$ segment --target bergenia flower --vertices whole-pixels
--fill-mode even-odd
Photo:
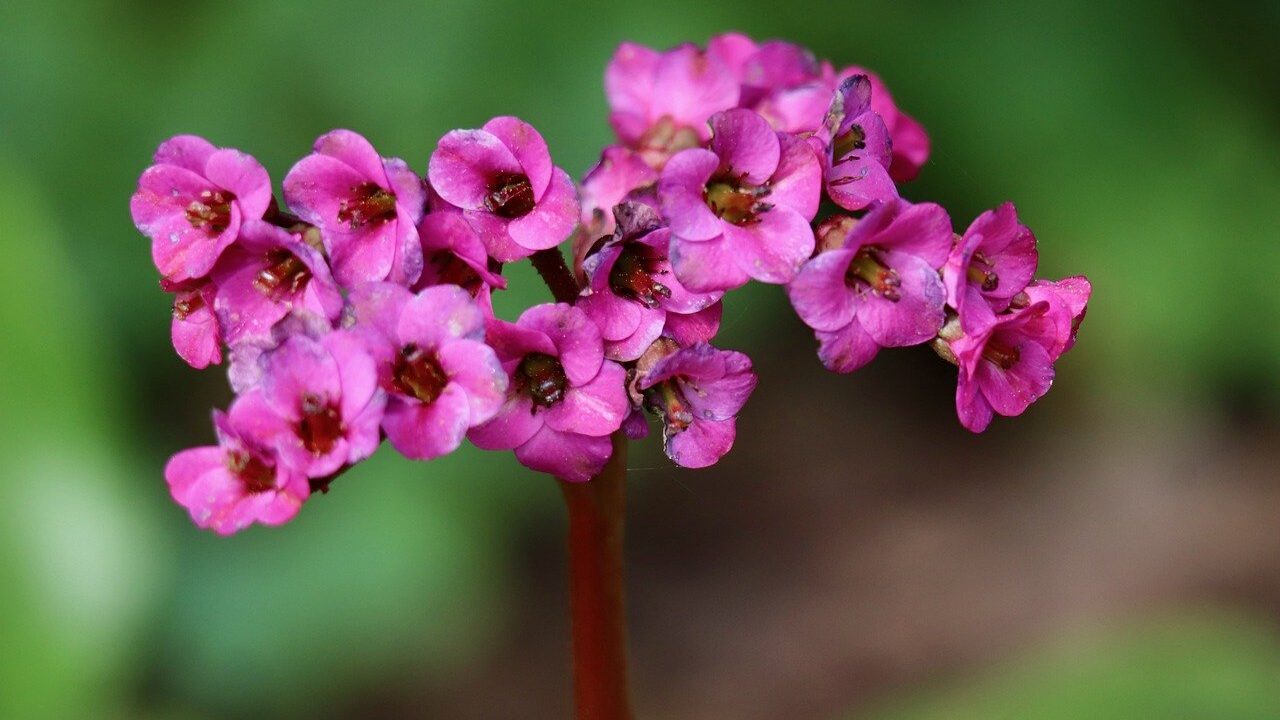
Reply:
[[[245,414],[246,406],[237,400],[227,414],[215,410],[214,422],[219,444],[188,449],[175,454],[166,465],[165,476],[174,500],[186,509],[197,526],[225,535],[234,533],[256,522],[265,525],[280,525],[293,518],[310,494],[309,482],[305,475],[279,462],[270,443],[258,435],[253,419]]]
[[[643,405],[659,415],[663,422],[665,451],[672,461],[683,467],[698,468],[712,465],[731,449],[736,435],[736,416],[746,402],[757,382],[750,359],[741,352],[720,350],[704,343],[674,350],[652,363],[641,362],[636,386],[642,398]]]
[[[651,198],[656,207],[656,200],[648,190],[657,182],[658,174],[635,152],[621,146],[608,146],[602,153],[600,161],[584,176],[579,192],[581,218],[573,239],[574,270],[582,281],[581,268],[582,262],[598,241],[613,234],[615,227],[613,208],[626,199],[638,201]]]
[[[193,368],[199,369],[222,362],[223,332],[214,311],[216,287],[207,279],[174,285],[162,280],[162,286],[174,293],[172,311],[171,338],[173,346],[178,355]]]
[[[496,351],[510,379],[506,401],[492,421],[471,430],[467,437],[480,448],[494,450],[514,449],[517,460],[527,467],[572,482],[587,481],[602,470],[612,451],[609,435],[620,427],[630,408],[624,385],[627,372],[620,365],[605,359],[601,333],[581,309],[565,304],[543,304],[527,309],[514,324],[492,319],[488,324],[486,339]]]
[[[606,357],[620,361],[636,360],[663,333],[668,317],[698,313],[717,303],[722,296],[721,292],[695,293],[685,289],[671,271],[667,255],[670,233],[654,210],[643,204],[629,202],[618,205],[614,210],[617,224],[615,234],[584,260],[584,270],[589,282],[586,294],[576,303],[599,328],[604,339]],[[695,342],[711,339],[718,327],[718,313],[714,323],[701,328],[705,336],[684,340]]]
[[[883,121],[871,108],[872,87],[866,75],[857,75],[844,80],[837,89],[822,127],[813,139],[824,148],[824,184],[828,195],[837,205],[855,212],[899,196],[889,172],[892,155],[889,134]]]
[[[491,290],[506,288],[506,280],[499,274],[501,267],[490,258],[482,241],[460,212],[453,210],[431,212],[425,215],[419,226],[423,258],[423,269],[418,281],[411,287],[415,291],[438,285],[456,285],[463,288],[485,308],[490,307]]]
[[[238,242],[227,251],[212,273],[217,289],[214,307],[228,344],[235,344],[250,336],[260,337],[268,334],[274,325],[295,309],[312,312],[333,322],[339,315],[344,303],[323,256],[296,235],[263,221],[252,221],[244,224]]]
[[[1070,332],[1070,317],[1063,307],[1054,308],[1048,302],[1038,302],[1024,308],[997,316],[995,320],[975,332],[965,334],[949,344],[960,368],[956,399],[957,412],[962,425],[973,432],[981,432],[987,427],[995,414],[1017,416],[1049,390],[1054,378],[1054,352],[1066,342]]]
[[[346,330],[334,330],[316,340],[303,334],[292,334],[276,348],[262,354],[258,360],[262,369],[260,381],[236,400],[245,422],[255,436],[269,442],[275,449],[282,463],[310,478],[322,478],[371,455],[380,442],[379,428],[386,400],[385,392],[379,388],[375,363],[358,337]]]
[[[611,112],[609,119],[621,143],[637,152],[653,167],[660,169],[674,153],[695,147],[709,139],[707,123],[712,114],[735,107],[739,99],[739,85],[735,76],[716,55],[705,52],[690,43],[662,52],[629,42],[620,45],[606,68],[605,89]]]
[[[351,131],[338,129],[316,139],[312,153],[295,164],[283,181],[284,194],[289,207],[304,220],[320,228],[326,252],[331,260],[335,279],[344,287],[353,287],[362,282],[386,280],[406,285],[416,280],[421,270],[421,250],[416,227],[424,212],[425,192],[421,179],[400,159],[381,157],[365,137]]]
[[[744,107],[753,107],[775,91],[798,87],[822,78],[822,66],[810,51],[796,44],[778,40],[770,40],[758,45],[756,52],[745,58],[741,70],[741,81],[743,86],[740,103]]]
[[[545,140],[532,126],[515,117],[496,117],[477,130],[453,130],[441,139],[429,162],[428,176],[433,190],[445,202],[462,210],[467,220],[478,232],[490,255],[501,262],[510,262],[530,255],[536,251],[554,247],[567,238],[579,219],[574,185],[566,172],[553,165]]]
[[[845,374],[867,364],[882,347],[900,347],[928,342],[943,325],[945,293],[937,269],[946,259],[953,239],[949,218],[941,206],[893,200],[877,207],[860,220],[839,216],[823,224],[824,247],[832,246],[806,263],[788,287],[790,299],[801,319],[814,330],[820,344],[819,357],[828,369]]]
[[[493,350],[483,342],[485,314],[465,289],[455,285],[436,285],[415,294],[393,283],[367,283],[353,291],[350,300],[356,328],[377,364],[378,381],[389,397],[381,423],[391,444],[408,458],[426,460],[448,454],[459,447],[468,429],[492,419],[505,400],[509,379]]]
[[[710,122],[714,132],[710,149],[694,148],[679,153],[668,162],[658,182],[658,193],[662,214],[671,229],[671,261],[675,274],[687,288],[700,292],[734,289],[753,279],[772,284],[788,283],[814,249],[814,236],[809,224],[818,209],[821,183],[821,166],[809,143],[790,135],[775,132],[762,117],[750,110],[736,109],[714,115]]]
[[[152,257],[159,272],[172,283],[201,278],[210,271],[221,254],[236,238],[244,221],[262,219],[271,202],[270,180],[265,169],[252,157],[238,150],[216,147],[202,138],[182,134],[160,144],[154,156],[154,164],[143,172],[129,206],[137,229],[152,240]]]
[[[892,141],[892,162],[889,169],[890,175],[895,182],[902,183],[914,180],[930,155],[930,140],[923,126],[912,117],[899,109],[887,87],[877,74],[860,67],[853,67],[841,72],[842,77],[866,75],[871,83],[871,109],[883,119]]]
[[[1013,302],[1015,306],[1023,303],[1023,295],[1027,304],[1043,302],[1048,303],[1054,312],[1054,316],[1060,324],[1057,333],[1057,342],[1051,350],[1051,356],[1055,361],[1074,345],[1079,327],[1085,316],[1092,289],[1091,283],[1085,276],[1073,276],[1057,281],[1037,280],[1030,284]]]
[[[948,304],[955,308],[967,334],[994,320],[994,314],[1007,308],[1012,298],[1025,289],[1034,275],[1038,262],[1035,235],[1019,221],[1013,203],[1006,203],[993,210],[986,211],[973,222],[955,245],[943,269]]]

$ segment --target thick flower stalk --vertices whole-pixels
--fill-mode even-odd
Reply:
[[[901,189],[927,165],[931,141],[920,123],[902,110],[880,77],[860,66],[836,66],[791,43],[728,34],[662,51],[624,42],[605,67],[604,84],[615,141],[578,183],[555,163],[545,138],[527,121],[504,115],[421,144],[412,163],[382,155],[365,137],[343,128],[326,133],[283,177],[283,199],[273,197],[267,171],[248,154],[184,134],[162,142],[129,204],[135,224],[148,239],[162,289],[172,295],[171,341],[179,357],[196,369],[226,362],[234,399],[213,417],[217,444],[179,451],[164,470],[172,495],[199,526],[222,534],[290,521],[310,498],[383,442],[410,459],[430,462],[469,442],[559,479],[569,509],[576,694],[580,717],[628,717],[621,590],[621,541],[626,440],[647,437],[650,416],[660,424],[665,454],[681,468],[712,466],[730,451],[757,377],[746,353],[714,347],[726,294],[753,281],[783,286],[799,320],[814,331],[820,364],[837,373],[853,372],[889,348],[926,345],[958,368],[956,411],[963,427],[982,432],[997,415],[1018,416],[1051,388],[1057,362],[1073,346],[1092,291],[1086,277],[1037,281],[1038,243],[1010,202],[982,214],[958,235],[941,205],[904,199]],[[492,297],[507,287],[503,266],[527,258],[546,282],[553,298],[508,320],[494,315]]]

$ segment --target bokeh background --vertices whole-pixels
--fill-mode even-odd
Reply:
[[[600,76],[614,46],[626,38],[662,47],[732,29],[798,41],[826,58],[874,67],[933,135],[935,155],[907,196],[944,203],[960,228],[984,209],[1011,198],[1040,238],[1043,276],[1088,273],[1097,291],[1078,346],[1060,365],[1057,388],[1023,417],[972,437],[953,418],[954,371],[922,348],[888,352],[854,376],[826,375],[777,287],[743,291],[729,302],[722,344],[750,352],[763,378],[740,424],[739,447],[712,471],[670,468],[653,443],[633,451],[628,549],[636,706],[642,718],[864,718],[875,720],[1042,718],[1280,719],[1280,43],[1280,4],[1218,2],[851,2],[597,3],[8,0],[0,4],[0,718],[531,718],[567,716],[569,690],[561,509],[552,481],[521,469],[510,456],[467,450],[426,465],[383,454],[346,475],[287,527],[221,539],[195,530],[167,496],[160,470],[171,452],[210,440],[209,409],[230,399],[221,371],[191,371],[168,348],[168,306],[126,203],[156,143],[185,131],[255,153],[278,181],[320,132],[350,126],[420,170],[441,133],[516,113],[542,129],[559,164],[580,176],[609,138]],[[502,313],[546,297],[530,270],[515,267]]]

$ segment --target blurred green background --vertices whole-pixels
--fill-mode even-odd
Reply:
[[[716,470],[679,473],[649,444],[633,453],[629,575],[637,711],[649,718],[1280,718],[1280,132],[1280,5],[1227,3],[941,2],[515,3],[10,0],[0,4],[0,496],[0,718],[517,718],[566,716],[568,684],[559,498],[550,480],[519,468],[511,457],[468,450],[423,466],[381,452],[313,501],[291,526],[221,539],[196,531],[168,497],[160,471],[171,452],[211,440],[208,411],[230,399],[221,370],[190,371],[168,347],[169,306],[126,208],[137,177],[161,139],[188,131],[255,154],[278,180],[321,132],[349,126],[421,171],[441,133],[515,113],[542,129],[559,164],[580,176],[609,138],[600,76],[615,44],[628,39],[662,47],[732,29],[795,41],[834,61],[874,67],[933,136],[935,154],[907,196],[944,203],[958,226],[1008,198],[1040,238],[1043,276],[1088,273],[1096,291],[1079,347],[1061,363],[1058,387],[1024,417],[972,438],[957,426],[951,404],[955,371],[919,349],[889,353],[850,378],[822,374],[807,336],[775,287],[745,291],[729,302],[723,342],[755,356],[763,380],[740,425],[739,447]],[[545,297],[528,268],[514,268],[502,313]]]

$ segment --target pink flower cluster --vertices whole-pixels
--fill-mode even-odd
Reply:
[[[637,439],[647,434],[646,412],[659,418],[667,456],[684,468],[713,465],[733,446],[738,414],[757,383],[749,357],[711,346],[720,326],[723,294],[752,280],[785,286],[799,317],[816,332],[821,362],[832,371],[849,372],[869,362],[880,349],[927,343],[960,368],[956,408],[965,427],[982,431],[994,414],[1017,415],[1049,389],[1055,361],[1071,346],[1090,294],[1088,280],[1034,281],[1036,242],[1009,204],[985,214],[957,237],[943,208],[901,200],[897,184],[913,179],[929,156],[929,139],[920,125],[899,109],[879,78],[860,67],[836,68],[792,44],[730,34],[664,51],[623,43],[607,67],[605,85],[617,138],[578,186],[552,159],[543,137],[522,119],[498,116],[477,129],[450,131],[439,140],[421,175],[400,159],[383,157],[364,137],[344,129],[328,133],[284,176],[282,203],[275,199],[266,170],[252,157],[189,135],[163,142],[130,201],[136,227],[149,238],[163,289],[173,295],[172,341],[179,356],[196,369],[226,361],[235,397],[227,411],[213,413],[218,445],[183,450],[164,471],[173,496],[199,525],[223,533],[289,521],[311,494],[375,451],[384,438],[408,459],[429,460],[453,452],[466,440],[485,450],[512,450],[519,463],[569,482],[587,481],[604,468],[615,431]],[[531,257],[542,273],[562,271],[556,301],[528,308],[514,322],[495,317],[490,296],[506,288],[503,265]],[[557,247],[571,237],[572,270]],[[839,209],[820,218],[825,200]]]

